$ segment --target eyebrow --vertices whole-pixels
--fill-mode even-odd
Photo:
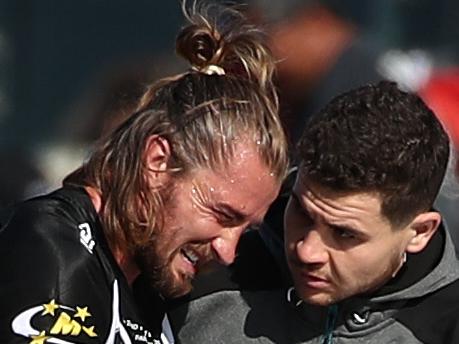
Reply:
[[[351,226],[334,224],[327,221],[325,221],[326,225],[333,229],[349,231],[355,235],[358,235],[362,236],[367,234],[363,231],[358,229]],[[299,195],[293,190],[292,190],[291,194],[292,196],[295,200],[300,205],[304,212],[306,212],[309,216],[309,212],[304,206]]]
[[[344,225],[337,225],[328,223],[328,226],[333,229],[336,230],[343,230],[351,233],[356,236],[362,236],[366,234],[363,232],[353,227]]]
[[[232,220],[235,224],[239,224],[243,222],[247,219],[249,218],[249,214],[240,211],[225,203],[218,203],[215,207],[218,211],[222,211],[223,212],[229,217],[233,218],[233,220]],[[257,227],[263,225],[264,221],[264,217],[262,218],[257,218],[251,221],[250,222],[249,226],[253,227]]]
[[[228,216],[234,218],[235,221],[237,221],[241,222],[248,217],[248,215],[240,211],[225,203],[217,203],[215,206],[216,209],[224,213]]]

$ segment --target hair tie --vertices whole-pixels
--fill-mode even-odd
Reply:
[[[207,75],[211,75],[215,74],[220,75],[224,75],[226,74],[224,69],[222,67],[212,64],[211,64],[202,68],[198,68],[194,66],[192,67],[192,71],[193,70],[203,73]]]

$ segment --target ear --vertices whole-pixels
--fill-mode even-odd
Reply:
[[[147,139],[144,154],[144,158],[146,170],[147,178],[150,182],[151,187],[158,186],[163,184],[168,177],[167,170],[171,154],[170,145],[167,139],[158,135],[152,135]]]
[[[409,229],[413,234],[413,236],[408,243],[406,248],[406,252],[411,253],[417,253],[423,250],[427,245],[431,238],[437,230],[441,222],[441,215],[437,212],[427,212],[419,214],[410,224]]]

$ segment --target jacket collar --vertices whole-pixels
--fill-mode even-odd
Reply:
[[[399,275],[377,291],[371,298],[373,302],[380,302],[400,300],[420,297],[439,289],[451,283],[459,278],[459,262],[456,256],[455,248],[450,235],[443,223],[428,245],[421,253],[409,256],[405,268]]]

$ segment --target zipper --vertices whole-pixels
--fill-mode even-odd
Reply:
[[[333,332],[337,318],[338,314],[338,307],[335,303],[334,305],[331,305],[328,309],[327,315],[325,332],[324,337],[323,344],[332,344],[333,338]]]

